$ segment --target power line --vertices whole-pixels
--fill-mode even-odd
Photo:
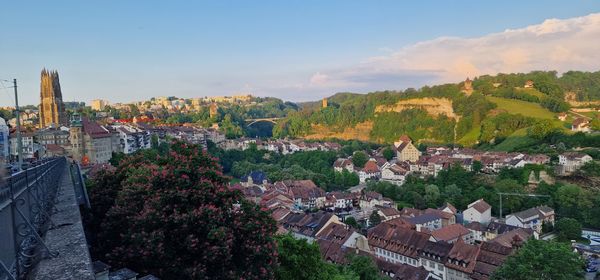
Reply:
[[[531,197],[552,197],[549,195],[534,194],[520,193],[512,193],[498,192],[497,194],[499,195],[500,201],[500,209],[499,215],[501,220],[502,218],[502,197],[503,195],[508,196],[512,196]]]
[[[15,101],[14,96],[10,93],[8,89],[13,88],[14,88],[14,86],[10,86],[8,87],[4,85],[4,82],[8,82],[12,83],[12,81],[8,81],[6,80],[0,79],[0,85],[3,90],[4,88],[5,93],[9,96],[10,96],[12,102],[14,105]]]

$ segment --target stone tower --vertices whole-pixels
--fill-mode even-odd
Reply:
[[[57,71],[50,71],[43,69],[41,73],[40,95],[41,101],[39,110],[40,128],[44,128],[52,125],[56,126],[67,125],[67,120],[65,112],[59,80],[59,76]]]
[[[464,94],[468,95],[472,94],[474,89],[473,90],[472,80],[469,80],[471,79],[467,77],[465,81],[464,82],[462,89],[461,87],[461,92],[466,93]]]
[[[212,103],[209,108],[209,112],[210,118],[213,118],[217,116],[218,110],[218,105],[216,103]]]
[[[322,108],[327,108],[328,106],[328,102],[327,98],[323,98],[322,101]]]

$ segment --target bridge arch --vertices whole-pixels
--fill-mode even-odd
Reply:
[[[282,118],[260,118],[258,119],[246,119],[245,121],[247,122],[246,126],[251,126],[257,123],[262,122],[269,122],[273,124],[275,124],[278,122],[276,121]]]

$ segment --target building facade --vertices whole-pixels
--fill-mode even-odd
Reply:
[[[7,125],[5,120],[2,118],[0,118],[0,161],[9,159],[10,158],[9,153],[9,129]]]

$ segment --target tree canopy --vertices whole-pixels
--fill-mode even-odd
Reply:
[[[571,240],[576,240],[581,238],[582,230],[581,224],[576,220],[572,218],[560,218],[556,223],[554,228],[558,234],[557,236],[559,241],[563,241],[568,242]]]
[[[289,235],[281,235],[276,237],[277,241],[279,256],[279,265],[276,270],[276,279],[297,280],[383,280],[378,268],[370,257],[357,255],[350,253],[346,256],[347,260],[347,265],[338,265],[327,262],[322,259],[318,244],[302,239],[296,239]]]
[[[573,252],[568,244],[558,243],[532,239],[526,242],[524,246],[518,250],[516,254],[507,258],[503,265],[498,268],[491,277],[492,280],[561,280],[582,279],[584,262],[578,254]]]
[[[368,160],[368,156],[363,152],[362,151],[358,151],[354,153],[352,157],[352,161],[355,167],[362,168]]]
[[[228,178],[222,175],[220,168],[214,159],[202,152],[199,146],[175,142],[167,153],[162,155],[153,150],[125,157],[115,170],[103,170],[94,176],[89,185],[92,210],[87,216],[86,223],[94,234],[92,252],[94,256],[116,267],[128,267],[142,273],[151,273],[166,279],[273,279],[276,260],[274,233],[276,229],[275,224],[268,212],[261,211],[258,206],[245,200],[240,192],[229,190],[227,186]]]

